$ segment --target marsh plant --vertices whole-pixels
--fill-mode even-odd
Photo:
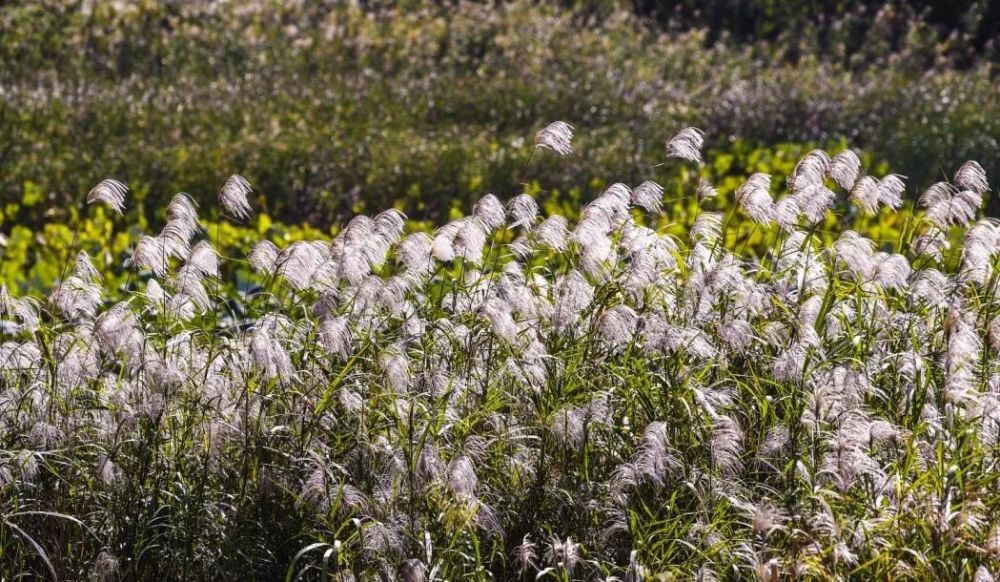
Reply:
[[[48,297],[17,297],[0,289],[0,449],[0,552],[4,578],[22,572],[67,579],[566,580],[933,578],[991,580],[999,558],[1000,302],[997,293],[1000,226],[978,216],[989,188],[981,165],[969,161],[921,196],[898,240],[877,243],[850,226],[864,214],[892,213],[904,203],[903,177],[868,175],[854,151],[805,155],[782,187],[760,172],[729,193],[703,181],[687,195],[699,212],[682,235],[665,233],[664,190],[655,181],[613,185],[583,208],[577,221],[542,213],[531,195],[483,196],[466,215],[431,232],[407,232],[399,210],[352,218],[331,241],[259,242],[239,258],[220,257],[189,196],[173,196],[162,232],[139,237],[123,267],[133,273],[125,297],[108,292],[87,254],[81,252]],[[235,222],[252,217],[252,184],[235,175],[221,187],[218,210]],[[689,127],[665,142],[664,165],[701,165],[703,132]],[[558,121],[537,133],[533,156],[572,156],[573,127]],[[127,185],[110,179],[93,188],[86,200],[120,211],[128,202]],[[255,280],[234,288],[219,279],[233,265],[253,268]],[[750,252],[744,243],[751,232],[764,235],[763,252]],[[821,232],[835,211],[839,233]]]

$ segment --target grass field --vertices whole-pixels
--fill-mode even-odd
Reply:
[[[0,566],[6,579],[24,572],[67,579],[498,579],[724,580],[729,579],[991,579],[1000,558],[998,439],[1000,432],[1000,305],[997,294],[1000,227],[980,212],[990,188],[981,165],[969,161],[907,205],[905,181],[890,173],[872,175],[853,151],[813,151],[801,158],[783,184],[757,172],[731,189],[692,179],[676,200],[654,181],[614,185],[572,214],[546,213],[531,195],[483,196],[461,217],[430,231],[413,229],[396,209],[352,219],[330,239],[245,240],[245,247],[216,252],[226,224],[203,224],[190,197],[178,193],[164,210],[162,229],[129,239],[112,289],[89,254],[71,249],[48,296],[0,289],[0,436]],[[90,191],[80,220],[122,221],[132,196],[125,184],[109,178]],[[253,185],[235,175],[223,185],[214,210],[233,224],[254,224]],[[689,127],[665,142],[664,167],[675,172],[702,167],[703,133]],[[530,153],[556,165],[573,151],[573,128],[557,122],[538,132]],[[872,215],[895,224],[892,237],[869,239]]]

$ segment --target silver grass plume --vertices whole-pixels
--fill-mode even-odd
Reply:
[[[463,226],[454,237],[453,248],[456,255],[468,262],[475,264],[479,264],[483,258],[483,252],[488,238],[487,225],[477,217],[471,217],[464,222]]]
[[[689,232],[689,236],[693,241],[702,242],[710,245],[714,245],[721,239],[722,233],[722,215],[719,213],[707,212],[702,212],[695,219]]]
[[[415,558],[403,561],[399,566],[398,570],[398,574],[400,582],[426,582],[427,579],[426,568],[421,560]]]
[[[610,186],[596,199],[584,207],[580,220],[574,230],[573,239],[577,242],[585,245],[589,238],[607,235],[613,230],[623,225],[628,218],[628,210],[631,197],[631,189],[623,183],[615,183]]]
[[[821,183],[806,186],[796,192],[792,197],[802,214],[806,217],[810,224],[814,224],[819,222],[824,218],[826,211],[832,207],[836,200],[836,194],[827,188]]]
[[[198,223],[198,217],[196,203],[187,193],[181,192],[174,195],[171,199],[166,209],[166,214],[168,221],[174,220],[186,222],[195,225]]]
[[[724,475],[729,476],[735,475],[742,467],[741,457],[743,450],[743,431],[735,420],[727,416],[720,415],[714,419],[710,444],[710,453],[712,465]]]
[[[128,187],[121,182],[114,179],[109,178],[102,181],[89,191],[87,197],[87,204],[102,203],[106,205],[119,215],[122,215],[125,209],[125,195],[128,191]]]
[[[987,327],[987,337],[990,348],[996,352],[1000,351],[1000,316],[995,316],[989,323]]]
[[[537,545],[530,539],[530,534],[526,534],[523,538],[520,544],[515,547],[513,553],[513,561],[519,570],[523,575],[526,571],[537,569],[537,562],[538,558]]]
[[[914,276],[910,285],[911,300],[933,307],[947,307],[947,297],[950,293],[951,281],[946,275],[935,269],[927,268],[918,271]]]
[[[554,537],[550,539],[548,547],[545,554],[545,558],[550,565],[564,570],[567,572],[572,573],[580,559],[579,544],[574,543],[571,538],[567,537],[564,541]]]
[[[598,321],[598,330],[601,337],[613,347],[620,348],[632,340],[635,334],[638,316],[634,310],[625,305],[617,305],[602,313]]]
[[[255,368],[263,374],[266,379],[277,379],[282,385],[291,381],[295,371],[288,352],[278,336],[283,334],[291,323],[282,316],[266,315],[256,324],[250,336],[250,358]]]
[[[389,385],[396,393],[403,394],[408,390],[412,381],[412,376],[405,348],[395,343],[384,350],[379,359],[379,366]]]
[[[526,194],[520,194],[510,199],[507,204],[505,210],[511,221],[510,227],[518,227],[531,228],[539,212],[539,208],[537,202],[530,196]]]
[[[504,207],[496,196],[492,194],[488,194],[475,203],[473,210],[473,216],[479,219],[488,231],[494,231],[502,227],[506,224],[506,215]]]
[[[513,318],[511,306],[505,301],[497,297],[490,297],[478,307],[478,312],[485,316],[490,322],[493,332],[498,336],[510,342],[515,342],[518,331],[517,326]]]
[[[648,213],[653,214],[658,213],[662,206],[664,189],[654,181],[645,181],[634,189],[631,194],[631,204],[644,210]]]
[[[456,237],[470,219],[466,217],[451,222],[437,229],[434,235],[431,249],[431,253],[434,259],[444,262],[452,261],[456,255],[454,246]]]
[[[478,484],[478,479],[473,462],[468,456],[462,455],[449,462],[447,470],[447,478],[448,486],[452,493],[458,497],[468,499],[475,498],[475,491]]]
[[[0,344],[0,372],[6,371],[29,372],[39,367],[42,356],[40,349],[34,343],[22,343],[10,341]]]
[[[375,521],[366,525],[362,536],[364,553],[372,557],[386,554],[397,555],[402,554],[403,548],[403,539],[398,527],[379,521]]]
[[[717,191],[710,181],[705,178],[700,178],[698,186],[695,195],[699,203],[702,203],[709,199],[713,198],[717,196]]]
[[[833,246],[837,258],[845,263],[852,274],[859,278],[869,271],[871,258],[874,254],[874,243],[856,232],[849,230],[842,233]]]
[[[668,157],[681,159],[696,163],[701,163],[701,151],[704,141],[704,132],[694,127],[688,127],[683,129],[666,142],[666,152]]]
[[[185,258],[190,248],[190,242],[199,229],[198,224],[190,221],[173,219],[167,221],[157,238],[161,240],[164,248],[171,258]]]
[[[881,179],[878,186],[877,193],[878,201],[882,204],[896,210],[902,206],[902,195],[905,190],[904,176],[890,174]]]
[[[769,191],[771,183],[771,177],[764,173],[754,173],[736,191],[735,196],[736,202],[753,221],[765,225],[772,221],[774,213],[774,204]]]
[[[678,474],[682,467],[681,463],[674,454],[667,435],[667,423],[660,421],[654,421],[647,425],[640,442],[630,462],[623,465],[615,473],[614,480],[618,487],[633,487],[645,484],[663,486],[669,478]]]
[[[571,451],[579,451],[585,444],[589,428],[595,423],[606,423],[608,414],[607,395],[597,395],[590,401],[576,406],[568,405],[555,412],[550,419],[550,430],[552,434],[562,446]]]
[[[532,242],[527,236],[522,234],[517,237],[507,245],[507,250],[516,260],[521,261],[527,260],[532,255],[533,249]]]
[[[77,319],[83,317],[93,317],[96,313],[97,309],[101,302],[101,287],[93,282],[84,279],[77,275],[72,275],[62,282],[50,295],[49,300],[66,319]]]
[[[583,274],[577,270],[572,270],[570,273],[560,278],[556,284],[554,323],[557,329],[561,331],[568,330],[577,322],[581,312],[592,303],[594,295],[594,288],[587,281]]]
[[[919,199],[919,204],[926,209],[926,217],[938,227],[943,229],[953,225],[959,225],[966,226],[975,216],[983,201],[982,193],[972,190],[960,190],[946,182],[939,182],[932,185]]]
[[[248,257],[249,263],[254,270],[270,275],[275,273],[276,261],[280,253],[280,249],[275,244],[269,240],[262,240],[254,245]]]
[[[696,573],[694,578],[695,582],[718,582],[719,578],[715,571],[711,565],[706,564],[701,566]]]
[[[129,263],[138,270],[149,270],[159,277],[166,275],[170,265],[169,260],[175,254],[173,249],[169,246],[168,241],[160,237],[154,237],[147,235],[142,235],[136,245]]]
[[[877,213],[879,200],[878,194],[879,188],[879,181],[871,176],[865,176],[857,180],[850,192],[849,199],[867,214],[871,215]]]
[[[252,193],[252,189],[248,181],[243,177],[235,173],[227,179],[220,190],[218,197],[219,202],[223,209],[238,220],[247,220],[251,215],[252,210],[247,196]]]
[[[535,137],[535,148],[539,147],[548,149],[560,155],[565,156],[572,153],[573,126],[561,121],[555,121],[538,132]]]
[[[874,254],[870,259],[864,275],[866,281],[874,283],[884,289],[899,289],[907,286],[912,270],[906,258],[902,255],[879,252]]]
[[[719,337],[728,348],[733,352],[739,354],[745,354],[750,347],[754,339],[753,330],[749,322],[741,319],[732,319],[719,326]]]
[[[911,244],[911,249],[914,254],[920,256],[926,256],[934,260],[939,261],[942,259],[944,251],[950,248],[950,244],[944,232],[939,228],[935,227],[931,227],[915,238]]]
[[[790,433],[788,427],[781,425],[770,428],[759,446],[756,455],[758,462],[770,467],[774,470],[778,470],[791,443]]]
[[[127,303],[122,302],[116,304],[102,314],[95,322],[94,328],[95,336],[102,345],[110,352],[126,351],[131,356],[135,357],[140,349],[143,341],[142,333],[137,327],[138,321],[135,314]]]
[[[858,179],[861,163],[856,153],[849,149],[840,152],[831,159],[827,169],[827,176],[832,179],[842,188],[846,190],[852,190],[855,183]]]
[[[760,539],[764,539],[771,535],[774,531],[782,530],[787,517],[784,511],[765,500],[757,503],[742,502],[737,505],[744,513],[748,519],[750,528],[756,538]]]
[[[774,205],[773,216],[774,221],[786,231],[791,232],[797,225],[799,216],[802,211],[798,203],[798,197],[794,196],[786,196],[780,200]]]
[[[280,252],[274,262],[275,273],[282,276],[295,290],[302,290],[308,288],[317,270],[321,267],[328,257],[329,253],[329,246],[319,241],[296,241]]]
[[[962,189],[982,194],[990,190],[985,171],[977,161],[967,161],[957,170],[954,176],[953,181],[955,185]]]
[[[961,262],[958,275],[961,282],[971,282],[981,286],[985,286],[993,272],[992,261],[1000,249],[1000,229],[988,219],[983,219],[978,222],[967,231],[962,251]]]
[[[207,277],[219,277],[219,267],[218,256],[215,251],[207,240],[203,240],[193,247],[187,259],[186,265],[201,275]]]
[[[398,210],[394,209],[388,209],[376,215],[372,222],[371,232],[377,237],[381,246],[387,247],[398,242],[401,237],[404,230],[406,216]],[[364,239],[354,239],[362,243]],[[385,253],[380,250],[379,254],[384,256]]]
[[[552,215],[543,221],[543,222],[533,229],[532,234],[537,240],[550,248],[557,251],[565,250],[569,233],[567,227],[568,223],[567,219],[561,215]]]
[[[99,283],[103,282],[103,278],[100,273],[93,264],[90,255],[85,251],[80,251],[77,256],[74,268],[74,274],[84,280],[91,283]]]
[[[798,161],[791,174],[788,179],[791,190],[796,192],[811,186],[822,185],[828,171],[831,161],[830,157],[825,151],[816,149],[811,151]]]
[[[791,384],[797,384],[801,383],[806,373],[805,369],[807,353],[807,346],[800,342],[794,342],[780,353],[773,363],[773,376],[776,381]]]
[[[0,333],[7,333],[14,334],[23,331],[34,332],[40,323],[39,306],[37,300],[30,298],[16,298],[11,296],[6,285],[0,282],[0,317],[9,318],[0,320]],[[81,271],[78,265],[77,272]]]
[[[119,560],[108,550],[104,549],[98,555],[92,567],[91,572],[95,580],[102,582],[109,582],[118,579],[120,567]]]
[[[433,240],[429,234],[421,232],[406,236],[397,246],[396,250],[399,261],[406,270],[415,273],[429,273],[433,268],[433,263],[431,253],[431,248],[433,244]]]

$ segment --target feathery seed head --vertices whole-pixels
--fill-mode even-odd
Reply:
[[[774,204],[769,191],[771,178],[768,174],[760,173],[754,173],[736,191],[735,196],[736,202],[753,221],[762,224],[767,224],[772,221],[774,213]]]
[[[91,204],[99,202],[105,204],[113,210],[117,215],[122,215],[125,209],[125,195],[129,190],[123,183],[109,178],[102,181],[89,191],[87,198],[87,204]]]
[[[812,186],[822,185],[828,171],[831,161],[829,156],[825,151],[816,149],[809,152],[808,154],[798,161],[792,173],[789,177],[789,185],[792,191],[796,192]]]
[[[701,178],[695,195],[699,203],[702,203],[709,199],[717,197],[717,191],[711,182],[704,178]]]
[[[248,257],[249,262],[252,268],[259,272],[269,275],[274,274],[277,260],[281,250],[272,242],[268,240],[262,240],[254,245]]]
[[[666,152],[668,157],[681,159],[696,163],[701,163],[701,151],[704,141],[704,133],[699,129],[692,127],[688,127],[683,129],[666,142]]]
[[[956,171],[953,181],[958,188],[982,194],[990,190],[985,171],[979,163],[975,161],[967,161]]]
[[[983,201],[983,193],[975,190],[960,190],[945,182],[938,182],[930,187],[919,199],[919,204],[926,209],[926,217],[934,224],[942,229],[955,225],[965,226],[973,220]]]
[[[131,265],[138,269],[147,269],[151,271],[158,277],[166,275],[173,252],[169,250],[165,240],[159,237],[154,237],[147,235],[142,235],[132,252]]]
[[[207,277],[219,277],[219,267],[218,256],[215,251],[207,240],[203,240],[193,247],[187,259],[186,266],[201,275]]]
[[[520,194],[510,199],[506,206],[506,212],[511,221],[510,227],[518,227],[531,228],[539,212],[539,208],[537,202],[530,196],[526,194]]]
[[[186,193],[182,192],[174,195],[171,199],[167,206],[166,213],[168,221],[174,220],[191,223],[196,225],[199,221],[195,201]]]
[[[503,227],[506,223],[506,214],[503,206],[497,197],[492,194],[487,194],[476,203],[473,209],[473,216],[477,218],[485,226],[487,231],[493,231]]]
[[[867,214],[875,214],[878,210],[880,184],[878,180],[870,176],[865,176],[856,181],[850,192],[849,199],[853,202]]]
[[[81,279],[90,283],[99,283],[103,282],[103,277],[93,264],[90,255],[85,251],[80,251],[77,255],[74,270],[74,274]]]
[[[631,204],[644,210],[648,213],[653,214],[658,213],[662,207],[663,189],[660,185],[652,181],[645,181],[634,189],[631,194]]]
[[[568,221],[564,216],[558,215],[553,215],[547,218],[532,231],[532,235],[541,243],[556,251],[560,251],[565,250],[569,233],[567,229]]]
[[[372,221],[370,228],[370,232],[375,236],[384,241],[383,244],[390,245],[398,241],[403,233],[406,217],[403,213],[395,209],[389,209],[378,214]],[[363,242],[364,236],[362,232],[362,236],[357,238],[359,242]]]
[[[837,183],[842,188],[846,190],[853,190],[854,185],[858,178],[860,171],[861,163],[856,153],[849,149],[840,152],[831,158],[827,171],[827,175]]]
[[[252,210],[247,196],[252,193],[252,189],[248,181],[240,175],[232,175],[225,182],[220,190],[218,197],[219,202],[223,209],[238,220],[246,220],[250,217]]]
[[[564,156],[572,153],[573,126],[561,121],[556,121],[545,127],[536,134],[535,141],[535,147],[545,148]]]
[[[878,186],[877,195],[879,202],[886,206],[888,206],[894,210],[898,209],[902,204],[902,195],[905,191],[905,184],[903,181],[905,177],[893,174],[883,177]]]

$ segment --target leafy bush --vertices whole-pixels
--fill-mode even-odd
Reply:
[[[989,187],[983,169],[972,161],[929,189],[900,225],[887,218],[903,204],[903,182],[895,175],[867,175],[849,150],[830,156],[817,149],[792,165],[787,192],[773,195],[776,179],[757,171],[731,191],[690,179],[671,193],[650,180],[633,187],[612,183],[571,222],[560,213],[545,215],[527,193],[502,203],[491,194],[434,233],[406,233],[399,211],[355,217],[330,240],[258,241],[240,257],[219,257],[212,245],[229,226],[203,225],[189,196],[172,198],[160,234],[138,236],[120,269],[129,285],[115,301],[88,253],[80,253],[48,298],[18,297],[0,288],[0,420],[0,547],[4,576],[27,572],[76,579],[212,578],[428,579],[783,578],[988,578],[1000,555],[996,458],[1000,430],[997,290],[1000,231],[992,220],[974,221]],[[125,189],[109,180],[90,191],[94,224],[113,231]],[[693,174],[703,136],[689,128],[670,141],[667,171]],[[219,193],[221,215],[240,217],[252,198],[244,180],[234,176]],[[857,233],[871,214],[894,226],[894,252]],[[248,272],[241,286],[222,285],[219,272]],[[708,160],[707,167],[733,163],[722,157]],[[538,143],[564,149],[543,133]],[[558,157],[535,146],[551,166]],[[693,216],[676,222],[678,207]]]

